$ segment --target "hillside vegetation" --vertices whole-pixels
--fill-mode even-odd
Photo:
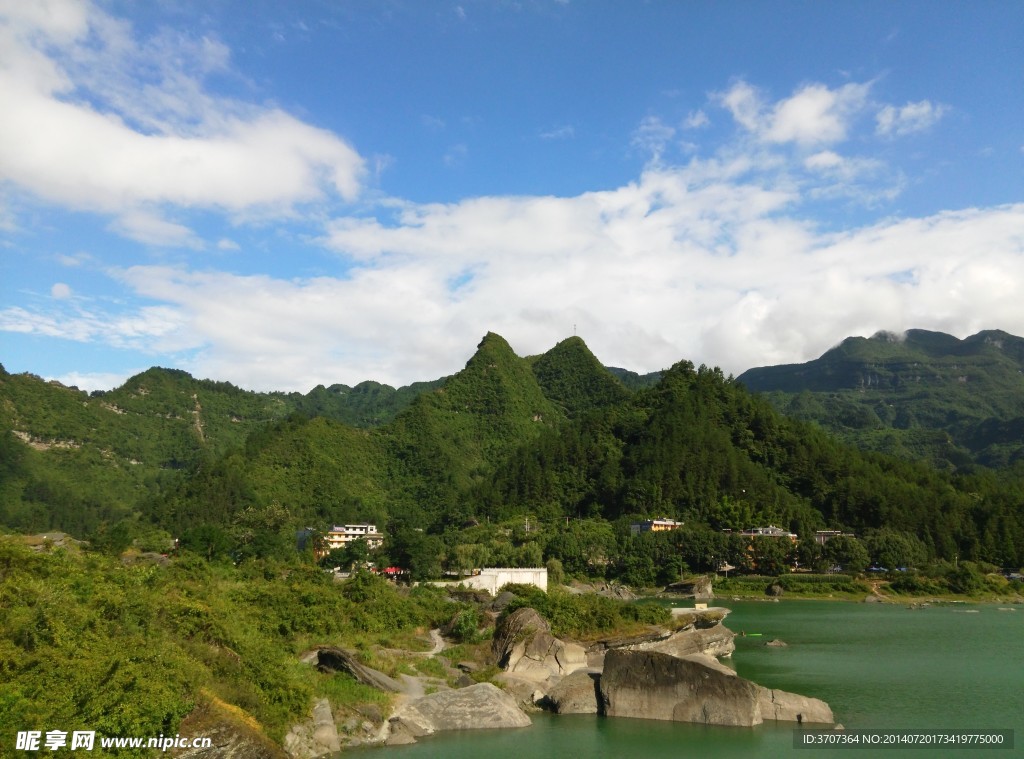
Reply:
[[[499,335],[487,334],[463,370],[436,386],[423,385],[389,423],[356,428],[333,417],[297,412],[293,395],[248,393],[223,383],[194,380],[182,371],[150,370],[109,393],[92,396],[25,376],[0,375],[3,462],[0,519],[11,530],[63,529],[111,546],[140,540],[153,549],[178,537],[204,555],[268,555],[292,549],[298,529],[323,530],[332,523],[364,520],[388,527],[393,557],[420,556],[424,575],[478,560],[529,562],[560,560],[577,572],[637,576],[649,562],[660,568],[686,563],[690,569],[708,569],[727,554],[742,561],[746,547],[681,553],[628,535],[631,519],[667,516],[717,537],[690,540],[720,542],[722,531],[776,523],[808,540],[816,528],[845,529],[863,537],[885,530],[908,542],[915,561],[964,559],[1017,568],[1024,560],[1023,465],[950,471],[927,462],[861,451],[829,435],[820,425],[784,416],[734,378],[684,361],[659,374],[656,384],[628,388],[594,357],[580,338],[567,339],[539,357],[519,358]],[[992,333],[963,343],[961,363],[979,351],[993,367],[988,376],[1008,378],[1020,340]],[[902,348],[887,337],[845,342],[842,356],[896,356]],[[927,333],[906,338],[922,356],[955,347],[956,340]],[[974,404],[1013,413],[1012,393],[993,392],[995,398]],[[524,534],[494,532],[503,521],[524,526]],[[897,390],[910,382],[890,379]]]
[[[792,417],[817,423],[855,446],[912,459],[926,459],[943,469],[970,471],[977,464],[1000,469],[1024,460],[1024,339],[996,330],[982,332],[962,340],[940,333],[912,329],[902,336],[882,332],[870,338],[852,337],[807,364],[754,368],[740,375],[739,380],[753,391],[763,393],[777,409]]]

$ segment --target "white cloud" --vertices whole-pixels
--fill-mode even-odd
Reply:
[[[349,200],[358,194],[364,169],[362,158],[341,137],[303,122],[279,109],[251,105],[211,94],[203,87],[205,74],[228,67],[229,52],[219,41],[165,33],[138,43],[130,26],[86,2],[10,3],[0,12],[0,100],[5,104],[0,126],[0,178],[48,202],[71,208],[123,216],[116,227],[131,232],[131,215],[161,205],[245,213],[285,213],[295,205],[334,195]]]
[[[821,84],[809,84],[802,87],[790,97],[769,105],[758,90],[746,82],[738,81],[729,90],[716,96],[717,101],[731,113],[736,122],[760,140],[769,143],[795,143],[806,146],[832,144],[846,140],[852,119],[865,108],[870,85],[852,83],[833,89]]]
[[[58,300],[64,300],[70,298],[72,295],[72,290],[70,286],[65,283],[57,282],[51,288],[51,297]]]
[[[449,147],[443,156],[442,161],[445,166],[452,167],[457,167],[463,165],[468,157],[469,151],[467,146],[462,143],[458,143]]]
[[[892,106],[885,106],[876,114],[877,134],[884,136],[900,136],[928,130],[941,119],[947,110],[946,106],[925,100],[914,103],[909,103],[899,108]]]
[[[107,390],[120,386],[132,376],[142,372],[149,367],[142,367],[135,370],[122,373],[110,373],[96,372],[92,373],[74,372],[45,378],[49,380],[55,380],[68,387],[76,387],[82,391],[89,392],[100,390]]]
[[[648,372],[686,358],[739,372],[752,366],[811,359],[847,335],[922,326],[963,335],[992,326],[1024,334],[1024,205],[944,213],[920,219],[893,220],[839,234],[823,233],[799,216],[800,193],[766,183],[766,174],[749,173],[749,162],[696,161],[681,169],[649,169],[637,181],[612,190],[569,197],[483,197],[450,204],[400,204],[390,224],[374,218],[335,220],[323,242],[356,265],[343,277],[288,279],[152,266],[133,267],[115,275],[137,297],[150,305],[126,316],[74,310],[43,316],[21,309],[0,310],[0,327],[188,356],[180,365],[198,375],[226,379],[248,388],[307,390],[317,384],[375,379],[396,385],[455,372],[487,329],[503,334],[521,355],[540,353],[576,329],[604,362]],[[850,159],[821,150],[807,159],[819,171],[839,171]]]
[[[691,112],[683,122],[684,129],[695,129],[710,125],[710,120],[703,110],[696,110],[698,111]]]
[[[179,350],[185,347],[175,335],[180,332],[182,316],[177,310],[164,306],[147,306],[120,315],[99,310],[90,310],[72,305],[45,313],[14,306],[0,310],[0,331],[51,337],[85,343],[101,343],[112,347],[154,353],[160,350]]]
[[[631,140],[632,147],[650,156],[650,162],[655,163],[659,162],[668,145],[674,139],[676,132],[675,128],[665,123],[657,116],[646,116],[634,131]]]
[[[563,125],[540,133],[540,138],[546,140],[553,140],[570,139],[575,136],[575,128],[571,125]]]
[[[891,201],[901,193],[905,185],[905,179],[901,173],[890,169],[881,161],[869,158],[843,156],[831,150],[825,150],[807,156],[803,161],[803,167],[815,178],[815,185],[807,189],[808,196],[814,198],[850,198],[867,207],[871,207],[883,201]]]
[[[804,162],[805,167],[811,170],[818,171],[830,171],[840,168],[844,165],[845,161],[841,156],[832,151],[821,151],[807,157]]]
[[[202,243],[192,230],[183,225],[168,221],[155,214],[140,210],[126,213],[117,218],[110,226],[113,231],[143,244],[164,247],[186,247],[197,248],[202,247]]]

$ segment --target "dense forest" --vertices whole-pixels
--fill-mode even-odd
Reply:
[[[334,523],[369,521],[386,530],[388,560],[407,563],[420,577],[479,564],[534,565],[553,560],[570,572],[654,583],[685,570],[712,571],[720,562],[760,567],[736,531],[774,523],[800,536],[799,547],[783,562],[823,567],[842,562],[811,541],[815,529],[852,532],[870,561],[887,567],[970,561],[1015,569],[1024,563],[1024,461],[1017,455],[936,466],[932,457],[899,456],[855,446],[806,413],[781,414],[777,399],[751,393],[744,382],[686,361],[648,377],[604,368],[579,337],[565,340],[541,356],[520,358],[499,335],[487,334],[463,371],[442,380],[399,389],[371,383],[316,388],[308,394],[259,394],[165,369],[148,370],[114,391],[90,395],[27,375],[0,374],[0,525],[16,532],[63,530],[102,546],[166,550],[173,539],[204,556],[241,558],[293,551],[300,530],[316,535]],[[1018,411],[1005,367],[1020,360],[1020,339],[987,332],[975,341],[994,380],[978,385],[975,416],[990,426],[1011,425]],[[682,520],[687,527],[671,535],[631,535],[630,522],[654,516]],[[895,349],[896,343],[876,338],[844,343],[846,353]],[[942,342],[927,333],[904,340],[903,348]],[[804,389],[785,405],[805,409],[815,400]],[[896,397],[890,415],[923,414]],[[964,348],[957,371],[965,372],[971,352]],[[932,388],[932,407],[942,400]]]

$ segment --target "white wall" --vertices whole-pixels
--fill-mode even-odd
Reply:
[[[496,595],[499,589],[506,584],[513,583],[534,585],[547,592],[547,568],[485,568],[480,571],[480,574],[461,579],[459,583],[474,588],[488,590],[492,595]]]

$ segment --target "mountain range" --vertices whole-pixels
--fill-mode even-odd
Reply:
[[[1010,436],[977,449],[1001,465],[999,472],[977,467],[967,444],[954,441],[938,469],[913,451],[929,435],[953,435],[933,423],[943,420],[965,440],[988,426],[1011,425],[1019,416],[1020,338],[993,332],[963,340],[915,330],[900,340],[888,335],[850,339],[809,365],[752,370],[738,379],[685,361],[652,376],[605,368],[579,337],[568,338],[540,356],[518,357],[502,337],[489,332],[463,370],[447,378],[396,389],[374,383],[316,388],[308,394],[254,393],[168,369],[150,369],[109,392],[88,394],[31,376],[0,373],[0,525],[18,531],[61,529],[83,536],[101,535],[119,525],[133,535],[156,529],[175,536],[211,526],[238,534],[247,525],[303,526],[358,521],[410,525],[436,534],[485,522],[527,518],[553,526],[571,520],[628,520],[645,516],[669,516],[719,529],[774,522],[803,535],[823,527],[899,531],[916,537],[933,557],[973,557],[1012,567],[1024,561],[1023,477]],[[841,421],[871,411],[878,424],[838,429],[862,432],[860,444],[890,435],[893,457],[846,445],[827,431],[832,417],[814,413],[822,408]]]

